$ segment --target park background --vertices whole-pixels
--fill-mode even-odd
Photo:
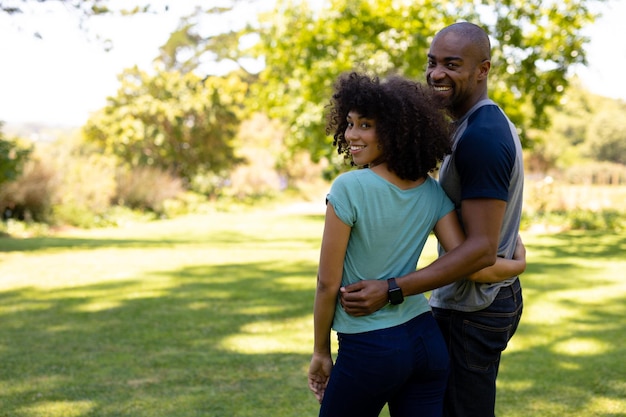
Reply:
[[[516,122],[524,143],[527,175],[522,233],[528,248],[528,269],[523,276],[526,304],[522,326],[505,355],[499,383],[499,416],[626,416],[624,351],[626,284],[624,280],[626,240],[626,137],[621,126],[626,110],[614,66],[625,56],[618,28],[604,34],[612,75],[585,61],[599,55],[586,51],[595,14],[623,10],[623,3],[582,0],[566,2],[438,1],[289,1],[143,2],[96,1],[48,1],[0,2],[1,48],[12,63],[2,67],[0,151],[0,315],[0,416],[314,416],[318,406],[306,388],[306,371],[312,343],[312,304],[326,190],[335,174],[349,168],[334,154],[324,131],[324,110],[335,76],[354,67],[382,75],[397,72],[422,80],[428,42],[436,30],[459,19],[479,21],[489,29],[494,43],[494,67],[489,92]],[[136,60],[115,72],[114,82],[83,65],[106,66],[126,44],[134,44]],[[44,42],[69,29],[64,53],[50,51]],[[435,258],[432,238],[420,265]],[[602,94],[594,83],[604,79],[609,86]],[[154,47],[141,47],[140,39],[150,38]],[[26,45],[40,47],[30,56]]]

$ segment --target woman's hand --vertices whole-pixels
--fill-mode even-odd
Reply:
[[[526,249],[523,243],[520,235],[518,233],[518,237],[517,237],[515,250],[512,259],[517,260],[524,261],[525,263],[526,259]]]
[[[308,375],[308,385],[320,404],[321,404],[333,365],[332,356],[329,354],[314,353],[310,365]]]
[[[519,233],[516,240],[516,244],[512,259],[497,258],[496,264],[478,271],[470,275],[468,278],[472,281],[480,283],[496,283],[512,277],[518,276],[524,272],[526,268],[526,250]]]

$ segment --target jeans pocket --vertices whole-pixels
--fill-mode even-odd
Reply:
[[[502,352],[506,347],[510,336],[510,332],[512,328],[511,324],[504,327],[493,327],[481,323],[465,320],[463,325],[464,341],[464,349],[466,357],[467,365],[472,369],[483,371],[488,371],[490,367],[498,363]]]

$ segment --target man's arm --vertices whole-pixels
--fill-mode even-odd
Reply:
[[[426,267],[396,279],[397,283],[403,292],[404,296],[414,295],[444,286],[469,275],[496,262],[500,231],[506,206],[506,201],[494,199],[470,199],[462,201],[461,212],[466,235],[466,240]],[[387,294],[388,288],[385,280],[365,280],[344,288],[340,292],[342,304],[346,312],[354,316],[361,316],[368,315],[387,305]],[[448,235],[452,220],[446,216],[443,223],[436,226],[435,233],[442,243],[446,247],[445,241],[454,240]]]
[[[503,281],[512,277],[518,276],[524,272],[526,268],[526,249],[520,236],[518,235],[514,252],[512,259],[507,259],[499,257],[494,265],[480,270],[472,274],[467,277],[469,280],[480,283],[495,283]]]

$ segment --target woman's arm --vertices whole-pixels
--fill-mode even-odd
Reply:
[[[494,265],[482,269],[468,276],[469,279],[475,282],[488,283],[495,283],[519,275],[525,271],[526,267],[526,252],[520,236],[518,235],[515,251],[512,259],[507,259],[498,257]],[[465,238],[456,215],[453,216],[447,215],[436,224],[434,231],[440,243],[445,248],[446,252],[450,251],[461,244]]]
[[[343,265],[351,228],[341,221],[337,216],[332,205],[328,202],[326,213],[325,224],[321,247],[314,308],[314,350],[308,374],[309,387],[321,404],[333,364],[330,349],[331,343],[330,338],[333,319],[343,272]]]

